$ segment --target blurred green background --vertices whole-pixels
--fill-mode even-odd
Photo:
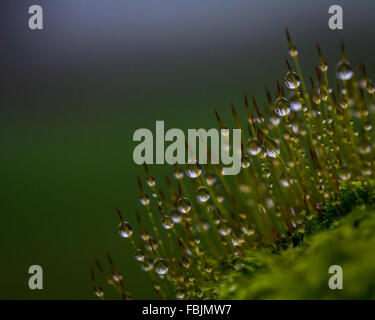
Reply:
[[[274,91],[275,81],[282,78],[286,71],[283,57],[288,53],[283,27],[288,26],[299,50],[306,76],[318,61],[314,42],[319,41],[331,70],[339,58],[339,40],[345,40],[349,56],[358,67],[359,62],[367,63],[370,74],[374,73],[374,47],[373,42],[375,5],[373,1],[339,1],[344,10],[344,31],[328,30],[328,1],[221,1],[145,1],[111,0],[17,1],[3,0],[0,15],[2,48],[0,52],[0,168],[1,172],[0,299],[94,299],[89,272],[96,256],[103,262],[108,251],[118,267],[124,273],[126,285],[135,298],[154,298],[148,277],[139,267],[128,242],[117,235],[118,220],[113,211],[118,206],[129,222],[135,224],[135,208],[139,206],[136,177],[143,174],[143,168],[136,166],[132,159],[133,146],[132,137],[135,130],[142,127],[154,130],[155,120],[164,120],[167,128],[182,128],[217,127],[213,111],[217,109],[224,119],[229,119],[229,104],[233,102],[242,113],[242,96],[245,91],[263,101],[265,86]],[[28,6],[39,3],[44,9],[44,31],[32,31],[27,28]],[[44,290],[29,291],[27,269],[34,264],[42,265],[44,272]],[[171,171],[169,167],[153,165],[151,169],[157,179]],[[108,297],[117,298],[110,288],[103,286]]]

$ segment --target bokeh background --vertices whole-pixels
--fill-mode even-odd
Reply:
[[[366,63],[370,73],[374,74],[375,1],[371,0],[352,1],[270,0],[223,0],[187,1],[105,0],[23,1],[2,0],[0,6],[0,215],[0,299],[94,299],[89,272],[96,256],[103,262],[106,252],[110,252],[119,269],[124,272],[126,286],[136,298],[154,298],[148,277],[140,268],[134,258],[130,243],[118,236],[117,229],[118,219],[113,212],[116,207],[120,208],[128,221],[135,223],[135,208],[139,206],[136,177],[143,174],[143,168],[136,166],[132,159],[133,146],[132,135],[137,128],[144,127],[154,130],[155,120],[164,120],[167,128],[207,128],[216,126],[213,110],[217,109],[224,118],[229,117],[229,104],[234,103],[243,113],[242,96],[245,91],[264,102],[264,87],[274,90],[275,82],[287,72],[283,57],[288,54],[283,27],[288,26],[296,43],[305,75],[309,74],[318,60],[314,44],[319,41],[332,71],[340,56],[339,41],[344,40],[348,49],[348,55],[357,67],[360,62]],[[28,30],[28,7],[33,4],[42,5],[44,12],[44,31]],[[328,30],[328,6],[339,3],[344,9],[344,30]],[[44,290],[29,291],[27,270],[34,263],[44,268]],[[151,167],[156,177],[161,177],[171,169],[155,165]],[[108,297],[118,297],[109,287],[103,286]]]

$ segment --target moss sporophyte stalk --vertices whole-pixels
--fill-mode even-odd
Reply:
[[[363,65],[361,72],[355,72],[347,56],[345,46],[341,44],[341,58],[335,69],[336,83],[329,82],[328,67],[321,50],[317,44],[318,63],[308,85],[301,71],[298,52],[287,30],[286,31],[292,63],[286,59],[286,73],[283,83],[277,83],[275,98],[267,89],[265,103],[261,109],[254,97],[250,100],[244,95],[244,118],[238,114],[235,105],[230,105],[237,129],[242,130],[241,145],[241,170],[238,175],[228,176],[223,174],[223,167],[218,163],[210,161],[205,165],[190,163],[183,167],[175,163],[173,178],[166,177],[167,190],[161,189],[145,163],[145,178],[138,178],[141,208],[134,213],[116,210],[119,218],[118,232],[134,249],[134,260],[151,278],[154,290],[160,299],[197,299],[222,297],[221,288],[230,275],[244,267],[257,252],[267,252],[271,255],[300,244],[309,235],[328,227],[351,208],[343,199],[343,194],[350,194],[353,206],[368,203],[368,194],[374,185],[374,135],[375,107],[374,86]],[[102,277],[98,278],[93,269],[91,273],[96,295],[103,300],[105,294],[98,284],[104,280],[118,291],[124,300],[131,297],[126,288],[126,276],[122,276],[108,254],[109,272],[96,260],[96,266]],[[125,220],[127,216],[136,214],[137,227],[131,225]],[[224,121],[215,110],[220,129],[226,128]],[[227,147],[233,152],[234,147],[231,141]],[[209,160],[212,155],[205,150]]]

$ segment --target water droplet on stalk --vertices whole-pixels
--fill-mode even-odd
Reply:
[[[182,219],[182,218],[178,210],[174,209],[172,209],[169,211],[169,215],[172,219],[174,223],[181,223]]]
[[[129,223],[125,221],[121,221],[119,224],[118,229],[120,236],[124,238],[130,238],[132,236],[133,232],[131,227]]]
[[[182,214],[186,214],[190,212],[191,208],[191,205],[188,199],[186,198],[180,198],[177,203],[177,207],[178,211]]]
[[[344,181],[348,181],[351,177],[351,174],[348,168],[344,167],[343,167],[338,170],[338,175],[340,179]]]
[[[241,160],[241,167],[245,169],[249,167],[250,165],[250,160],[248,156],[244,155],[243,156]]]
[[[187,164],[186,167],[186,172],[187,176],[193,179],[198,178],[200,175],[202,170],[199,164]]]
[[[150,257],[147,257],[143,260],[145,261],[142,261],[141,265],[141,269],[145,271],[146,272],[151,271],[153,267],[153,262]]]
[[[135,259],[139,261],[143,261],[145,258],[145,257],[144,253],[140,250],[138,249],[135,254]]]
[[[295,72],[289,71],[288,71],[284,79],[286,87],[287,87],[290,89],[295,89],[299,87],[300,85],[300,80],[298,76]]]
[[[224,222],[223,222],[219,224],[218,229],[219,233],[224,236],[226,236],[230,234],[231,232],[231,228]]]
[[[371,149],[371,144],[369,143],[370,142],[365,141],[361,142],[358,146],[357,149],[360,154],[365,155],[370,153],[372,148]]]
[[[185,296],[185,292],[180,288],[179,288],[175,290],[175,294],[177,299],[183,299]]]
[[[97,297],[102,298],[103,298],[104,294],[104,293],[101,287],[97,286],[94,287],[94,292]]]
[[[162,218],[162,226],[166,229],[172,229],[174,226],[173,219],[170,217],[166,215]]]
[[[257,155],[261,152],[262,148],[262,145],[259,140],[255,139],[249,139],[247,143],[247,152],[251,155]]]
[[[346,60],[345,61],[341,60],[342,61],[339,61],[336,67],[336,75],[339,80],[349,80],[352,78],[353,74],[353,70],[350,63]]]
[[[208,201],[210,199],[210,195],[208,191],[204,186],[198,188],[196,193],[197,199],[200,203],[204,203]]]
[[[150,204],[150,200],[148,196],[146,195],[144,195],[140,197],[140,201],[143,206],[148,206]]]
[[[291,110],[290,104],[288,100],[284,97],[280,96],[280,97],[276,99],[274,106],[276,115],[280,117],[283,117],[289,114]]]
[[[155,187],[156,183],[154,178],[150,176],[148,178],[147,176],[146,182],[148,186],[152,188]]]
[[[168,271],[168,266],[164,259],[159,258],[154,264],[154,271],[159,275],[163,275],[167,273]]]

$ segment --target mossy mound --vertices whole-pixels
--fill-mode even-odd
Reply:
[[[337,201],[326,206],[319,216],[306,225],[305,234],[296,234],[292,236],[292,240],[287,249],[276,252],[266,249],[256,251],[253,256],[246,258],[236,272],[227,275],[218,292],[220,299],[375,299],[375,181],[364,184],[360,183],[353,183],[342,187],[341,197]],[[327,272],[331,265],[340,265],[343,270],[343,290],[331,290],[328,285],[328,280],[332,275]]]

